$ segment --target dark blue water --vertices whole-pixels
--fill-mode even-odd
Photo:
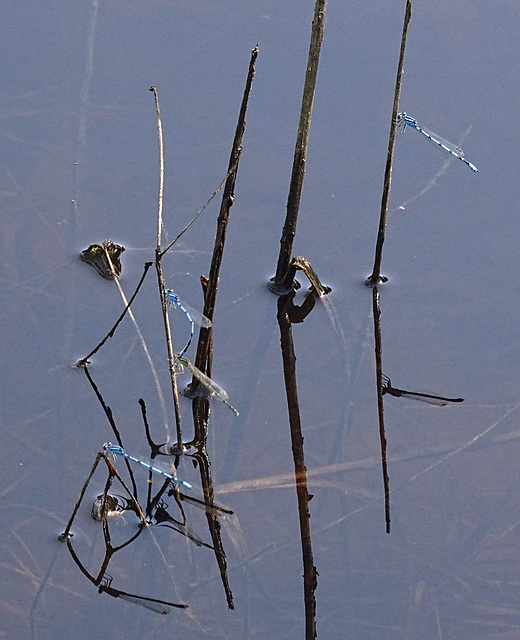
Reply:
[[[275,269],[284,217],[314,3],[310,2],[128,3],[97,0],[73,5],[57,0],[43,7],[37,1],[5,8],[0,28],[4,63],[0,69],[1,335],[2,348],[0,634],[7,638],[229,638],[304,638],[302,559],[275,300],[264,285]],[[383,368],[396,387],[465,398],[464,404],[440,409],[385,396],[393,532],[385,534],[375,383],[371,291],[362,285],[372,267],[404,3],[329,3],[294,255],[304,255],[332,290],[329,310],[319,303],[304,323],[293,328],[309,490],[314,561],[318,571],[316,622],[320,638],[514,638],[520,623],[520,593],[518,583],[518,364],[518,136],[516,88],[520,69],[517,4],[505,2],[497,12],[481,1],[416,4],[410,25],[400,107],[425,126],[463,147],[478,175],[409,128],[397,141],[383,271],[391,280],[381,290]],[[164,616],[96,592],[58,540],[97,452],[113,433],[83,373],[68,366],[95,346],[124,308],[115,285],[78,260],[79,251],[108,237],[125,246],[121,284],[129,296],[155,246],[158,172],[157,133],[151,84],[158,86],[165,137],[164,239],[170,241],[202,205],[225,174],[252,47],[260,46],[214,319],[214,377],[227,391],[240,416],[213,402],[208,447],[216,496],[237,515],[221,525],[235,610],[228,611],[213,552],[165,528],[148,530],[115,558],[108,571],[118,589],[191,606]],[[168,436],[152,375],[133,326],[128,319],[93,360],[91,371],[132,453],[147,456],[138,398],[145,398],[152,431],[159,442]],[[199,276],[208,272],[218,207],[216,200],[164,260],[166,282],[192,307],[200,306]],[[169,425],[173,425],[163,333],[154,272],[150,273],[133,309],[162,383]],[[98,572],[104,549],[101,526],[90,518],[91,499],[104,488],[105,474],[98,472],[73,525],[75,549],[90,572]],[[111,524],[115,542],[136,532],[136,519],[127,515]],[[206,543],[210,541],[204,518],[195,512],[189,524]],[[185,435],[190,438],[190,403],[181,397]],[[198,472],[187,459],[178,471],[195,482]],[[184,344],[185,319],[176,312],[174,326]],[[146,488],[146,475],[137,469],[137,480]]]

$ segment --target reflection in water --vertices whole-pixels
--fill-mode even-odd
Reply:
[[[151,522],[156,525],[161,525],[172,529],[180,533],[190,539],[198,546],[204,546],[211,549],[214,547],[206,543],[193,531],[186,526],[186,517],[183,509],[181,507],[181,513],[183,517],[183,521],[178,521],[167,512],[168,505],[162,501],[161,501],[155,509],[154,514]]]
[[[203,498],[181,494],[180,487],[191,488],[191,484],[177,479],[175,467],[170,464],[165,472],[158,462],[149,463],[139,458],[127,454],[121,444],[117,445],[106,444],[99,453],[81,491],[68,523],[59,540],[66,541],[73,559],[90,581],[99,586],[106,573],[109,562],[115,553],[128,545],[139,536],[143,529],[153,525],[167,527],[180,533],[200,547],[205,547],[213,550],[219,567],[229,607],[233,609],[233,600],[227,577],[225,554],[221,539],[219,517],[234,518],[233,512],[214,503],[209,470],[210,466],[205,449],[205,436],[199,448],[190,443],[184,454],[196,460],[201,471]],[[101,519],[106,549],[105,557],[97,577],[93,577],[83,566],[72,546],[70,530],[88,486],[98,464],[102,459],[108,468],[108,477],[103,495],[97,499],[91,512],[94,518]],[[139,531],[128,540],[117,547],[112,546],[107,518],[114,513],[120,513],[125,510],[131,510],[138,514],[140,521]],[[203,542],[200,536],[188,527],[186,514],[182,505],[183,502],[197,506],[205,511],[213,545]],[[107,584],[99,591],[142,605],[165,614],[164,605],[178,606],[172,603],[146,598],[118,590]],[[142,508],[138,500],[137,486],[130,462],[139,464],[149,470],[150,478],[147,487],[146,507]],[[105,413],[117,441],[122,441],[111,410],[105,402],[86,365],[83,369]],[[152,458],[158,455],[166,455],[164,445],[154,443],[151,437],[144,400],[140,402],[146,437],[149,444]],[[121,455],[125,460],[133,489],[128,487],[110,460],[109,455]],[[168,506],[162,499],[163,494],[170,489],[169,495],[174,497],[181,515],[180,521],[168,512]],[[157,494],[152,495],[152,474],[163,475],[164,481]],[[108,493],[114,479],[118,480],[126,493],[126,497]],[[176,455],[174,460],[179,461],[181,455]],[[152,600],[159,605],[149,605]],[[201,398],[203,402],[207,404],[207,398]],[[177,605],[182,608],[187,605]]]
[[[116,553],[125,548],[137,539],[145,528],[140,526],[135,534],[118,546],[113,546],[110,533],[108,519],[111,510],[117,509],[120,503],[118,498],[108,493],[116,477],[126,490],[126,486],[103,450],[98,455],[79,497],[70,520],[65,530],[60,536],[60,541],[66,541],[68,549],[74,561],[81,571],[98,589],[99,594],[104,593],[116,598],[120,598],[147,608],[161,614],[168,614],[171,607],[186,609],[187,605],[168,602],[122,591],[111,586],[112,578],[106,573],[109,564]],[[101,458],[105,460],[109,471],[103,495],[96,500],[92,513],[94,517],[101,516],[105,548],[105,554],[98,573],[95,577],[88,571],[80,560],[72,544],[72,535],[70,531],[74,518],[80,506],[87,487]],[[130,493],[127,501],[132,502],[134,508],[142,518],[141,525],[148,526],[136,498]]]
[[[376,380],[378,404],[379,427],[381,450],[381,457],[384,486],[386,531],[390,534],[390,492],[386,450],[387,444],[384,422],[384,410],[383,395],[408,398],[437,406],[445,406],[449,403],[460,403],[465,401],[461,398],[450,398],[428,394],[408,391],[392,387],[391,380],[382,373],[382,342],[380,296],[377,285],[373,290],[373,308],[374,328],[375,350]]]
[[[435,186],[439,178],[444,175],[450,166],[453,158],[447,157],[442,166],[420,191],[413,196],[407,199],[394,209],[394,212],[404,211],[409,205],[419,199]],[[471,126],[469,126],[462,135],[462,140],[464,140],[469,134],[471,130]]]
[[[105,593],[115,598],[120,598],[129,602],[142,606],[162,615],[168,614],[170,611],[169,607],[184,609],[188,608],[188,605],[175,603],[129,593],[115,588],[111,586],[113,578],[106,573],[106,569],[113,554],[134,540],[141,533],[142,528],[134,537],[125,544],[117,548],[112,548],[110,544],[110,540],[106,541],[106,552],[100,573],[95,577],[90,574],[79,559],[75,551],[70,537],[66,540],[68,549],[74,561],[84,575],[96,586],[98,586],[98,594]],[[107,527],[103,527],[108,531]],[[106,524],[106,518],[104,524]]]
[[[216,522],[219,515],[233,515],[233,512],[217,505],[211,504],[206,505],[204,501],[193,497],[185,496],[179,491],[179,485],[174,477],[138,459],[128,456],[126,458],[144,465],[152,472],[158,472],[168,478],[155,497],[151,499],[151,481],[149,485],[148,503],[146,509],[142,509],[135,496],[128,488],[107,456],[111,449],[104,448],[98,455],[84,485],[67,526],[60,536],[60,541],[66,541],[69,552],[82,573],[94,584],[99,587],[98,591],[145,607],[161,614],[169,614],[169,607],[188,608],[186,604],[179,604],[129,593],[112,587],[112,578],[106,573],[109,564],[116,553],[130,544],[149,526],[165,526],[182,534],[198,546],[213,549],[217,555],[224,553],[222,548],[217,549],[206,543],[193,531],[187,525],[187,518],[181,502],[187,501],[205,509],[207,517]],[[91,510],[92,517],[101,522],[102,526],[105,546],[105,556],[102,562],[97,576],[93,576],[81,562],[72,544],[71,528],[93,474],[101,460],[105,462],[109,472],[103,495],[98,496]],[[132,511],[141,518],[139,529],[130,538],[117,546],[113,546],[111,538],[108,518],[115,514],[121,514],[125,511]],[[181,514],[181,520],[174,518],[168,511],[168,505],[160,498],[172,484],[172,489],[169,494],[174,496]],[[115,478],[118,480],[127,493],[126,497],[109,492]],[[136,486],[131,467],[132,485]]]
[[[418,401],[437,406],[445,406],[449,403],[459,403],[465,400],[462,398],[450,398],[439,396],[416,392],[412,392],[392,387],[390,379],[386,376],[382,375],[382,379],[383,383],[382,392],[383,395],[387,394],[396,397],[402,397]]]
[[[375,354],[376,374],[377,398],[379,430],[380,445],[381,451],[381,461],[384,491],[386,533],[390,534],[390,525],[391,521],[390,508],[390,490],[387,457],[387,443],[384,422],[384,408],[382,386],[382,341],[381,320],[380,297],[377,284],[372,290],[372,298],[374,329]]]
[[[319,292],[313,286],[308,293],[304,302],[299,308],[294,305],[295,290],[279,297],[277,315],[280,332],[281,347],[287,403],[289,414],[289,420],[298,506],[304,573],[305,636],[309,640],[316,637],[316,600],[315,595],[318,573],[314,563],[310,525],[310,515],[308,504],[313,496],[307,491],[307,471],[304,459],[303,438],[297,389],[294,345],[292,335],[292,317],[300,324],[315,306],[315,298],[319,296]]]
[[[111,585],[113,578],[106,574],[98,588],[98,593],[106,593],[111,596],[116,598],[120,598],[132,603],[137,604],[163,615],[168,614],[170,611],[169,607],[172,606],[176,608],[187,608],[189,605],[176,604],[133,594],[130,594],[114,588]]]

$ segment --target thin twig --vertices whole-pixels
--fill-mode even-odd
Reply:
[[[157,88],[153,86],[149,89],[154,93],[157,119],[159,146],[159,158],[160,162],[159,179],[158,211],[156,256],[155,261],[165,332],[167,347],[169,368],[176,424],[177,440],[178,446],[182,446],[182,439],[181,418],[177,384],[177,380],[169,319],[168,313],[167,300],[161,260],[163,254],[161,251],[161,233],[163,222],[162,217],[164,186],[164,150],[162,124],[158,94]]]
[[[213,199],[217,195],[224,185],[226,181],[236,167],[231,167],[226,175],[217,187],[209,198],[201,208],[190,221],[183,229],[174,239],[160,254],[161,258],[180,238],[184,234],[203,212]]]
[[[144,266],[144,271],[140,280],[132,296],[126,305],[122,313],[114,325],[108,333],[98,345],[86,356],[74,364],[78,367],[83,367],[89,364],[89,358],[95,354],[104,344],[107,340],[113,336],[118,326],[125,316],[138,293],[149,269],[153,263],[148,261]]]
[[[143,350],[148,361],[156,389],[163,416],[163,426],[168,433],[168,421],[166,407],[158,375],[155,366],[143,335],[131,309],[128,309],[128,313],[140,340]],[[122,288],[111,258],[110,254],[104,244],[103,249],[114,280],[124,304],[128,304],[125,294]]]
[[[59,539],[60,541],[64,541],[68,539],[70,535],[70,531],[71,527],[82,501],[87,488],[94,473],[101,458],[105,457],[103,452],[101,450],[97,455],[90,472],[84,484],[77,500],[70,518],[63,533],[60,534]]]
[[[123,444],[121,436],[116,424],[114,418],[111,408],[105,402],[96,384],[93,379],[88,367],[84,367],[83,369],[89,382],[90,383],[97,398],[101,405],[111,427],[114,435],[118,444],[123,448]],[[137,487],[130,465],[129,460],[125,458],[125,462],[132,482],[133,494],[137,497]]]
[[[157,88],[151,85],[150,90],[154,94],[156,110],[159,148],[159,160],[160,164],[159,171],[159,182],[158,205],[157,234],[157,247],[160,248],[161,243],[162,221],[164,187],[164,149],[163,140],[162,123]]]
[[[167,348],[168,361],[176,425],[176,442],[177,446],[182,447],[182,439],[181,418],[177,380],[177,372],[171,336],[171,332],[168,312],[167,299],[165,292],[165,286],[162,268],[162,264],[159,252],[156,253],[156,267],[161,303]]]

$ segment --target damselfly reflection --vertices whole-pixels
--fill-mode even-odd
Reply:
[[[127,601],[141,606],[163,615],[169,614],[171,607],[184,609],[189,607],[188,605],[182,604],[178,604],[128,593],[117,589],[111,586],[112,581],[112,577],[106,574],[98,588],[98,593],[106,593],[115,598],[120,598]]]
[[[412,392],[392,387],[391,381],[388,377],[383,375],[382,378],[383,382],[382,393],[383,395],[387,394],[396,397],[402,397],[418,401],[437,406],[445,406],[449,403],[456,403],[463,402],[464,398],[450,398],[439,396],[416,392]]]
[[[177,520],[167,511],[168,505],[162,501],[161,501],[156,508],[153,516],[152,523],[157,526],[164,526],[180,533],[192,541],[198,546],[204,546],[211,549],[214,547],[206,543],[192,530],[186,525],[184,512],[182,510],[182,514],[184,522]]]
[[[181,493],[177,487],[172,488],[167,495],[174,496],[180,507],[180,502],[184,501],[206,512],[207,514],[215,516],[224,515],[234,515],[233,511],[221,505],[214,503],[213,501],[210,503],[198,498]]]

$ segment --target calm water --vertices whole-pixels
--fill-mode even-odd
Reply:
[[[266,638],[304,638],[302,564],[292,458],[274,298],[264,285],[275,269],[285,209],[314,2],[173,2],[55,2],[5,6],[1,29],[4,57],[0,78],[2,153],[0,160],[2,349],[0,635],[6,638]],[[334,291],[329,297],[336,324],[321,304],[293,330],[309,483],[312,541],[318,576],[316,624],[319,638],[458,639],[517,638],[520,621],[518,460],[520,399],[516,377],[520,358],[517,285],[519,135],[516,93],[520,70],[517,3],[505,2],[494,12],[484,0],[415,4],[410,25],[401,107],[422,124],[463,147],[478,175],[410,129],[397,140],[383,272],[391,279],[381,291],[383,368],[396,387],[465,398],[464,404],[440,409],[385,396],[393,532],[385,533],[376,402],[371,294],[362,284],[372,266],[404,3],[329,3],[295,253],[305,256]],[[225,174],[250,54],[257,41],[260,46],[214,321],[214,376],[227,390],[241,417],[214,402],[208,443],[216,494],[238,517],[223,522],[223,540],[236,610],[228,610],[214,554],[170,530],[155,527],[118,555],[107,570],[120,590],[191,606],[164,616],[102,594],[79,572],[65,546],[57,541],[99,448],[113,433],[83,373],[68,366],[91,349],[122,311],[116,286],[76,259],[81,250],[108,237],[124,245],[122,287],[130,294],[155,244],[158,170],[156,125],[151,83],[159,88],[166,148],[165,237],[172,239],[213,191]],[[152,431],[159,442],[166,436],[153,378],[131,323],[127,320],[93,361],[91,372],[115,418],[129,452],[147,455],[138,399],[145,398]],[[193,307],[200,306],[199,275],[208,272],[218,207],[215,202],[163,262],[168,283]],[[151,272],[133,309],[156,365],[171,418],[161,320],[154,276]],[[90,500],[104,488],[105,475],[96,475],[74,525],[76,550],[88,569],[96,574],[103,556],[102,527],[90,518]],[[136,520],[127,515],[112,525],[115,544],[136,531]],[[206,542],[211,542],[201,514],[190,514],[189,526]],[[187,459],[178,471],[195,482],[198,472]],[[185,433],[190,438],[190,403],[182,397]],[[135,471],[143,488],[146,474]]]

